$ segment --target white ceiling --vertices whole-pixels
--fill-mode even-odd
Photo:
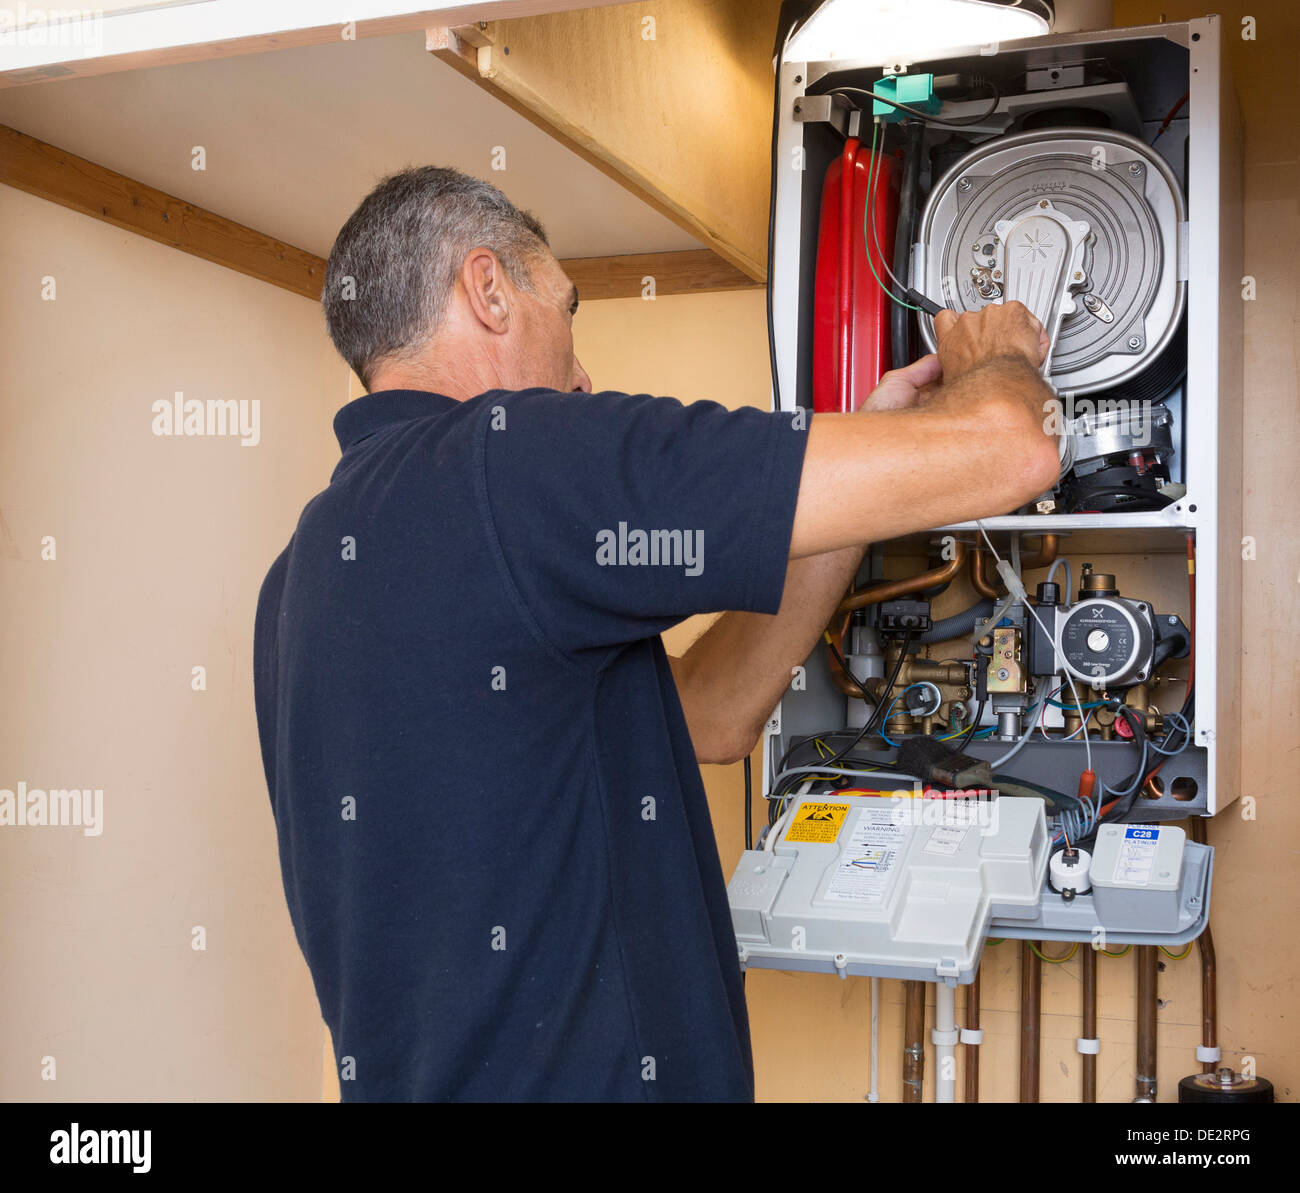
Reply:
[[[543,221],[559,258],[698,248],[699,242],[424,49],[424,34],[415,33],[0,89],[0,122],[320,256],[326,256],[338,229],[378,177],[409,164],[450,165],[488,179]],[[192,148],[202,145],[206,153],[206,172],[191,169]],[[504,146],[506,170],[493,171],[493,152]]]

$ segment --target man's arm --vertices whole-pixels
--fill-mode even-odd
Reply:
[[[935,319],[943,383],[914,405],[901,409],[873,409],[851,414],[818,414],[810,422],[790,548],[791,558],[815,555],[852,545],[885,540],[947,524],[1007,513],[1051,487],[1059,477],[1059,448],[1047,430],[1048,408],[1055,396],[1037,372],[1047,349],[1042,327],[1021,303],[1008,303],[957,316],[945,310]]]
[[[750,753],[767,720],[791,680],[794,668],[805,662],[861,562],[862,546],[852,547],[789,561],[781,607],[776,616],[735,611],[724,614],[682,657],[669,659],[698,758],[701,763],[731,763]],[[936,356],[927,356],[907,367],[887,373],[861,408],[867,412],[910,408],[930,392],[942,373]]]
[[[776,615],[732,611],[724,614],[680,657],[669,660],[699,763],[731,763],[746,757],[758,739],[765,723],[792,678],[794,668],[805,661],[825,627],[862,559],[862,547],[851,547],[836,552],[790,560],[780,610]]]
[[[776,616],[736,612],[725,613],[681,658],[670,661],[699,762],[733,762],[749,754],[797,666],[807,658],[859,564],[864,544],[942,525],[1007,512],[1052,486],[1060,471],[1057,444],[1045,431],[1046,403],[1054,396],[1037,373],[1048,346],[1040,324],[1022,305],[1014,302],[957,318],[947,311],[938,315],[939,353],[887,374],[858,413],[814,416],[803,466],[782,606]]]

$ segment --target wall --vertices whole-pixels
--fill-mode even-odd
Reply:
[[[347,370],[331,352],[316,304],[18,192],[0,186],[0,425],[0,650],[6,678],[0,698],[0,785],[103,789],[103,833],[87,836],[77,827],[0,826],[0,1099],[298,1099],[318,1097],[322,1027],[312,985],[289,924],[255,729],[250,661],[254,606],[262,576],[290,534],[302,504],[326,482],[337,453],[329,421],[347,394]],[[229,438],[155,436],[152,403],[179,390],[188,397],[259,400],[261,442],[248,448]],[[191,689],[195,666],[206,667],[206,691]],[[44,536],[53,536],[55,559],[43,559]],[[193,948],[195,927],[205,930],[205,950]]]

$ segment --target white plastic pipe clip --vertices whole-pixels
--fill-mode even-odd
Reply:
[[[932,1043],[938,1046],[952,1046],[958,1043],[960,1034],[958,1030],[946,1030],[942,1031],[936,1028],[931,1028],[931,1035]]]
[[[1197,1045],[1196,1052],[1196,1057],[1199,1062],[1216,1062],[1220,1060],[1222,1055],[1221,1050],[1218,1046],[1210,1047],[1203,1045]]]
[[[1090,1039],[1079,1038],[1076,1042],[1077,1051],[1081,1054],[1088,1055],[1098,1055],[1100,1048],[1100,1040],[1096,1038]]]
[[[960,1028],[960,1042],[965,1045],[977,1046],[983,1043],[983,1029]]]

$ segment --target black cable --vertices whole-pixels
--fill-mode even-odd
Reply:
[[[893,259],[893,269],[900,286],[907,284],[909,260],[918,212],[919,183],[924,125],[914,121],[906,121],[903,126],[906,138],[905,157],[898,202]],[[890,337],[891,343],[891,366],[896,369],[910,363],[910,311],[900,303],[892,303],[891,308]]]
[[[750,755],[745,755],[743,768],[744,774],[744,814],[745,822],[744,829],[745,851],[753,849],[752,840],[752,785],[751,762]]]
[[[972,739],[986,706],[987,696],[980,701],[974,718],[955,748],[956,753],[963,752]]]
[[[872,90],[849,86],[834,87],[824,94],[856,94],[866,96],[873,100],[877,100],[928,124],[938,127],[957,128],[972,126],[985,122],[996,112],[1002,97],[995,83],[991,80],[984,80],[984,86],[992,92],[992,102],[986,110],[973,116],[944,120],[907,105],[878,94]],[[863,116],[867,117],[871,114],[862,109]]]
[[[905,631],[898,658],[892,672],[883,689],[883,698],[877,702],[873,712],[848,745],[827,759],[818,759],[817,766],[832,767],[849,754],[874,727],[886,708],[886,700],[900,673],[912,638],[912,631]],[[775,823],[775,809],[779,807],[789,788],[803,780],[801,776],[790,776],[793,781],[787,780],[780,790],[774,790],[769,799],[769,824]],[[783,772],[795,747],[793,742],[777,766],[778,773]],[[845,674],[864,692],[864,687],[845,666]]]

